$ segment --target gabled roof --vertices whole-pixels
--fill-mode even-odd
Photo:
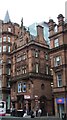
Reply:
[[[4,19],[4,23],[7,23],[11,21],[9,16],[8,9],[7,11]]]

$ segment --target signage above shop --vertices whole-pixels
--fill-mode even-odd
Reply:
[[[57,98],[56,101],[56,103],[61,104],[65,103],[64,102],[64,98]]]
[[[30,95],[24,95],[24,99],[30,99]]]

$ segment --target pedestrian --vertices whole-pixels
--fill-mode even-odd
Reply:
[[[36,110],[36,117],[38,117],[38,107]]]
[[[34,112],[32,109],[30,112],[31,118],[34,118],[35,117]]]
[[[42,112],[42,111],[39,107],[38,114],[39,118],[40,117]]]

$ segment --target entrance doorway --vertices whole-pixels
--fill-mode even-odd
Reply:
[[[58,104],[58,110],[59,116],[61,119],[62,116],[63,111],[64,113],[64,104]]]
[[[40,107],[42,111],[42,116],[47,115],[47,101],[46,103],[47,100],[45,96],[41,96],[40,99]]]

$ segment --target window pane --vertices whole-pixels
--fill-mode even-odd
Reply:
[[[54,28],[54,32],[57,32],[58,31],[57,26],[57,24]]]
[[[47,52],[45,56],[46,60],[48,60],[48,54]]]
[[[47,64],[46,66],[46,73],[47,75],[49,71],[48,66]]]
[[[22,86],[22,91],[25,92],[26,92],[26,83],[23,83]]]
[[[3,41],[5,42],[6,41],[6,37],[3,37]]]
[[[11,73],[11,72],[10,68],[7,68],[7,74],[10,75]]]
[[[38,51],[35,51],[35,57],[38,57],[39,53],[38,55]]]
[[[18,92],[21,92],[21,83],[18,83]]]
[[[2,68],[0,68],[0,75],[2,75]]]
[[[8,52],[10,52],[10,46],[8,46]]]
[[[6,52],[6,46],[3,46],[3,52]]]
[[[2,46],[0,46],[0,54],[2,51]]]
[[[62,76],[63,75],[59,74],[58,73],[57,78],[58,87],[61,87],[62,85]]]
[[[57,56],[59,57],[54,58],[54,62],[55,66],[61,65],[61,56]]]
[[[37,74],[39,71],[38,66],[39,68],[38,64],[38,62],[35,67],[36,71]]]
[[[58,47],[59,46],[59,42],[58,39],[55,39],[54,43],[55,47]]]
[[[2,38],[0,36],[0,44],[2,42]]]
[[[2,80],[0,80],[0,89],[2,86]]]
[[[8,42],[10,42],[10,37],[8,37]]]
[[[2,64],[2,59],[0,59],[0,64]]]
[[[8,31],[11,32],[11,28],[9,26]]]

